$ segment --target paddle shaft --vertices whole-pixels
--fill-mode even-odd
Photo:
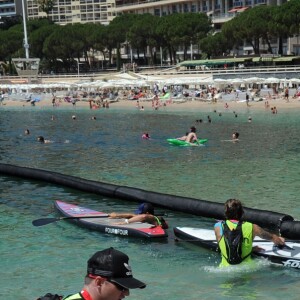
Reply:
[[[104,215],[87,216],[69,217],[50,218],[43,218],[35,220],[31,223],[35,226],[42,226],[53,223],[58,221],[72,219],[77,219],[94,218],[107,218],[108,216],[108,214],[102,214]]]

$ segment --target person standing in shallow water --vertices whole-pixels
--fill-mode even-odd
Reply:
[[[222,267],[229,266],[230,264],[228,261],[229,254],[227,248],[224,238],[224,230],[225,222],[231,231],[235,230],[240,222],[243,234],[242,247],[242,263],[251,261],[252,247],[253,239],[257,236],[272,241],[277,245],[285,245],[285,239],[274,234],[270,233],[264,230],[260,226],[242,220],[244,213],[243,207],[241,203],[238,199],[230,199],[226,201],[224,206],[225,210],[225,221],[221,221],[215,224],[214,228],[215,234],[221,254],[222,258],[220,265]],[[262,248],[257,250],[263,250]]]

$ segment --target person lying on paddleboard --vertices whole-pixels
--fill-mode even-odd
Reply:
[[[252,247],[252,243],[255,236],[259,236],[260,238],[269,240],[273,242],[277,245],[285,245],[285,239],[276,235],[263,230],[260,226],[241,220],[244,213],[242,205],[240,201],[236,199],[230,199],[225,202],[225,221],[220,221],[214,225],[215,234],[221,254],[222,258],[220,265],[222,267],[238,264],[251,261]]]
[[[125,221],[116,223],[116,225],[124,225],[137,222],[140,222],[152,224],[156,226],[160,226],[164,229],[168,229],[168,225],[167,223],[164,219],[163,217],[159,217],[154,215],[154,209],[151,203],[141,203],[135,213],[117,213],[113,212],[109,214],[109,218],[116,219],[125,218]]]

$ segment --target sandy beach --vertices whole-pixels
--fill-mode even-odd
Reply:
[[[131,74],[122,73],[108,76],[112,81],[74,81],[69,84],[59,78],[54,78],[50,81],[45,81],[44,84],[38,85],[33,88],[29,88],[29,85],[18,86],[17,84],[9,87],[11,93],[0,84],[0,89],[6,93],[0,102],[0,107],[10,107],[57,108],[71,109],[77,107],[83,109],[103,109],[103,103],[109,102],[109,108],[143,110],[147,111],[156,109],[159,110],[182,110],[191,111],[198,110],[222,112],[228,110],[236,111],[245,110],[249,111],[262,110],[268,110],[272,113],[272,108],[276,107],[278,113],[284,109],[295,109],[300,108],[300,96],[295,97],[298,87],[298,94],[300,94],[298,84],[292,84],[286,82],[266,85],[264,84],[259,84],[254,87],[253,83],[243,84],[231,82],[227,80],[227,84],[213,81],[212,77],[207,77],[199,76],[195,77],[183,76],[179,77],[169,76],[155,77],[147,76],[147,81],[141,75],[137,78]],[[212,87],[215,91],[216,96],[213,102],[211,95],[209,98],[207,90],[202,96],[196,96],[197,91],[201,91],[201,87],[205,88]],[[158,95],[159,104],[155,106],[152,100],[154,96],[153,89],[156,82],[159,83],[160,92]],[[139,90],[143,90],[144,94],[141,98],[130,100],[130,93],[135,97]],[[174,97],[174,89],[177,85],[182,86],[179,97]],[[161,91],[164,86],[168,86],[168,92],[171,97],[164,97]],[[108,96],[110,92],[115,94],[116,90],[118,93],[114,100],[109,100]],[[284,98],[284,91],[289,85],[289,100]],[[275,95],[272,87],[276,86],[277,93]],[[246,92],[249,96],[249,103],[246,102]],[[104,95],[104,99],[100,100],[100,94]],[[53,106],[53,96],[55,96],[55,103]],[[231,92],[227,89],[231,85]],[[187,97],[183,96],[185,93],[189,94]],[[32,100],[37,100],[33,105]],[[49,83],[50,87],[46,87]],[[255,93],[259,90],[258,94]]]
[[[176,100],[164,102],[162,100],[158,110],[164,109],[165,110],[188,110],[186,111],[202,110],[206,111],[215,110],[219,111],[234,110],[240,111],[246,109],[251,111],[260,110],[271,110],[275,106],[277,109],[278,113],[284,109],[300,109],[300,102],[299,98],[291,98],[288,102],[281,97],[269,100],[263,97],[263,100],[259,101],[249,101],[249,106],[241,96],[240,100],[234,100],[229,97],[227,101],[225,96],[224,99],[220,99],[216,102],[198,100],[197,98],[178,101]],[[52,100],[50,97],[42,96],[40,101],[35,103],[34,107],[29,101],[14,99],[13,96],[4,99],[0,108],[19,107],[45,108],[49,108],[53,107]],[[143,110],[147,111],[155,109],[152,106],[152,101],[146,100],[148,101],[139,100],[139,108],[137,100],[126,100],[122,99],[115,102],[108,103],[110,108],[124,109]],[[89,101],[85,99],[86,100],[77,100],[75,105],[72,104],[63,100],[56,101],[55,109],[59,109],[64,108],[64,109],[73,108],[90,109],[90,105]],[[95,110],[106,109],[101,107]]]

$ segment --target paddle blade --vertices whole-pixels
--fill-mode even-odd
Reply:
[[[55,218],[40,218],[42,219],[33,220],[32,222],[33,226],[43,226],[48,224],[53,223],[60,220],[61,219]]]

